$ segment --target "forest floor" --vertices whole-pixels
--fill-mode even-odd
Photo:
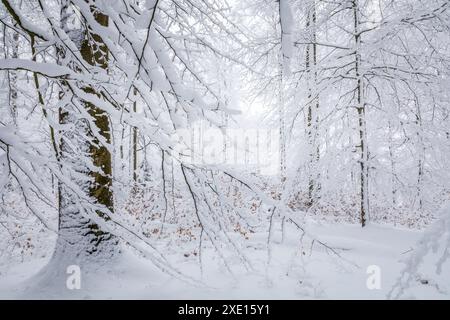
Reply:
[[[190,254],[195,251],[164,250],[169,261],[181,271],[197,279],[201,279],[204,284],[192,285],[163,273],[150,262],[129,250],[125,250],[118,260],[95,274],[82,275],[80,290],[67,290],[63,295],[52,292],[51,286],[43,289],[39,295],[31,294],[28,290],[29,280],[48,262],[48,257],[8,265],[8,261],[0,261],[0,298],[8,299],[15,298],[33,299],[48,298],[69,299],[73,298],[94,299],[306,299],[310,298],[333,299],[384,299],[398,277],[403,266],[401,261],[413,251],[414,245],[421,235],[421,231],[389,227],[375,224],[370,224],[364,229],[356,225],[344,224],[325,224],[309,221],[306,230],[316,235],[325,243],[337,252],[339,257],[316,241],[306,240],[305,236],[300,243],[301,234],[290,226],[282,244],[280,231],[275,232],[270,252],[267,250],[267,234],[252,233],[243,243],[243,252],[251,263],[254,270],[246,270],[240,260],[231,253],[225,255],[233,275],[229,274],[219,255],[205,243],[201,255],[203,273],[200,271],[198,254]],[[446,273],[443,283],[448,284],[447,288],[440,286],[437,291],[433,285],[423,284],[418,280],[405,298],[423,298],[450,299],[450,273]],[[366,282],[369,277],[368,268],[379,268],[380,282],[380,289],[368,289]]]

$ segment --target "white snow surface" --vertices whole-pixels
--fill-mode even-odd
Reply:
[[[265,233],[254,233],[244,242],[244,251],[253,265],[253,270],[246,271],[240,261],[229,257],[229,263],[234,274],[228,273],[219,257],[208,243],[204,243],[202,254],[202,275],[200,271],[198,256],[182,250],[165,250],[168,260],[182,272],[199,281],[196,286],[163,273],[149,261],[124,246],[120,255],[106,265],[88,270],[81,270],[81,290],[68,290],[60,276],[38,286],[39,272],[49,262],[49,257],[32,259],[23,263],[0,261],[0,298],[5,299],[199,299],[385,299],[404,266],[402,262],[414,251],[415,243],[422,237],[422,231],[396,228],[372,224],[363,229],[357,225],[345,224],[326,224],[309,221],[306,227],[337,251],[341,257],[336,256],[319,244],[304,239],[300,247],[300,234],[289,226],[283,244],[280,232],[275,233],[271,249],[271,260],[267,267],[268,253]],[[432,299],[450,299],[450,267],[447,261],[439,282],[426,278],[422,278],[413,283],[403,298]],[[380,268],[381,288],[369,290],[366,284],[368,278],[367,267],[375,264]],[[431,267],[424,264],[424,274],[434,274]],[[431,283],[439,283],[438,291]],[[429,280],[425,285],[422,280]]]

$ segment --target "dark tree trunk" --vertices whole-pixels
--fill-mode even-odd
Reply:
[[[89,151],[94,165],[100,169],[96,172],[89,172],[89,175],[94,179],[89,188],[89,193],[91,197],[95,199],[97,203],[102,205],[112,212],[113,210],[112,173],[112,158],[109,150],[93,137],[93,141],[89,144]],[[99,35],[92,33],[88,27],[85,31],[85,38],[82,42],[80,51],[83,59],[91,65],[107,69],[108,65],[108,50],[102,39]],[[109,118],[105,112],[91,103],[85,102],[86,109],[92,117],[100,135],[105,139],[106,143],[111,143],[111,131]],[[100,243],[101,241],[110,239],[111,235],[101,230],[98,225],[94,223],[89,223],[90,232],[96,237],[96,243]],[[108,16],[97,11],[96,7],[92,6],[91,9],[94,14],[95,20],[102,26],[108,26]],[[83,88],[88,94],[96,94],[95,88]],[[106,219],[110,219],[102,211],[96,211],[100,216]]]

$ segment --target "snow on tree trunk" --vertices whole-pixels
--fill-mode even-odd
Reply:
[[[366,121],[366,111],[364,99],[364,89],[363,78],[361,68],[361,48],[360,17],[360,9],[358,4],[358,0],[353,0],[352,5],[353,9],[354,21],[355,58],[356,97],[356,108],[358,116],[358,122],[359,144],[356,149],[359,149],[360,181],[359,179],[360,186],[359,190],[360,202],[360,220],[362,228],[366,225],[368,210],[368,163]]]
[[[307,99],[308,106],[307,111],[307,121],[306,125],[307,129],[307,136],[309,152],[308,153],[308,195],[307,206],[310,207],[314,205],[319,195],[320,182],[319,181],[318,162],[320,158],[320,151],[318,143],[319,117],[319,106],[317,70],[317,56],[316,21],[316,4],[313,2],[307,12],[306,27],[309,35],[307,44],[306,45],[305,66],[307,87],[308,94]]]

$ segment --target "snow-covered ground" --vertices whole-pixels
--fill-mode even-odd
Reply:
[[[246,242],[244,252],[253,265],[253,270],[246,270],[237,258],[226,257],[234,275],[229,274],[219,256],[205,244],[202,254],[202,274],[200,270],[198,255],[175,252],[167,254],[170,262],[185,274],[197,279],[202,279],[202,284],[193,285],[165,274],[154,266],[147,260],[126,249],[118,259],[92,273],[87,274],[81,273],[81,290],[72,290],[54,291],[51,284],[44,288],[33,288],[33,276],[47,263],[48,258],[35,259],[22,263],[10,265],[2,260],[2,273],[0,277],[0,298],[8,299],[14,298],[37,299],[41,298],[76,299],[275,299],[306,299],[310,298],[333,299],[384,299],[399,275],[403,265],[400,261],[412,252],[416,241],[421,237],[421,231],[395,228],[371,224],[363,229],[356,225],[344,224],[322,224],[310,222],[306,228],[338,253],[340,257],[316,242],[304,239],[300,242],[301,234],[292,229],[287,229],[285,240],[282,244],[280,234],[275,232],[269,255],[267,248],[266,235],[253,233]],[[450,299],[450,285],[445,288],[441,284],[450,284],[450,267],[446,265],[438,289],[432,285],[432,279],[419,279],[404,298],[425,298]],[[380,289],[369,289],[366,283],[369,276],[368,271],[379,268]]]

